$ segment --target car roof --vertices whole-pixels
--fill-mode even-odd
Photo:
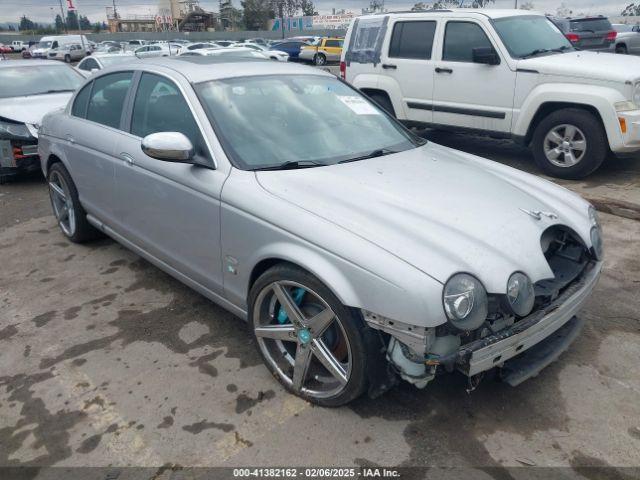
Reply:
[[[0,68],[7,67],[15,67],[46,66],[67,66],[60,62],[53,60],[47,60],[25,59],[23,60],[19,59],[14,60],[5,60],[0,64]]]
[[[387,15],[392,16],[404,16],[408,15],[423,16],[428,16],[436,14],[447,14],[447,16],[461,17],[468,16],[480,16],[495,19],[514,16],[541,15],[541,13],[529,10],[511,9],[465,9],[455,9],[449,10],[445,9],[439,10],[410,11],[390,12],[368,15],[368,17],[381,16]]]
[[[206,81],[247,76],[286,75],[312,75],[336,77],[330,73],[308,66],[286,62],[275,62],[267,59],[247,58],[228,56],[176,56],[172,57],[160,57],[121,63],[103,70],[103,72],[118,71],[132,68],[136,70],[144,70],[148,67],[160,67],[172,70],[176,73],[183,76],[192,83],[198,83]],[[209,68],[214,64],[216,68]]]

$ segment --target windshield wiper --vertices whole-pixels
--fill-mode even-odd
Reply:
[[[374,158],[381,157],[387,155],[394,154],[400,152],[393,150],[384,148],[382,149],[377,149],[367,154],[360,156],[343,160],[338,162],[340,164],[354,162]]]
[[[46,91],[40,92],[36,92],[28,95],[26,96],[33,95],[42,95],[47,94],[62,93],[73,92],[76,90],[74,89],[51,89]]]
[[[548,53],[553,52],[561,53],[573,47],[566,46],[562,46],[562,47],[550,49],[536,49],[529,53],[520,57],[522,59],[524,59],[539,55],[544,53]]]
[[[251,170],[256,171],[262,171],[285,170],[290,170],[297,169],[310,168],[322,166],[327,166],[327,164],[308,160],[303,160],[301,161],[290,161],[282,163],[282,164],[263,167],[259,167]]]

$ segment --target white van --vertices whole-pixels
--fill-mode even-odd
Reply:
[[[86,50],[88,55],[90,52],[89,42],[85,35],[58,35],[56,36],[45,36],[41,38],[37,45],[35,45],[31,52],[33,58],[48,58],[50,51],[64,45],[73,44],[81,44]]]

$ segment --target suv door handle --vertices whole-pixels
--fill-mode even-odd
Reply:
[[[69,143],[74,144],[75,144],[75,139],[70,135],[66,135],[66,138]]]
[[[397,69],[397,65],[389,64],[382,64],[382,68],[385,69],[391,69],[395,70]]]
[[[127,153],[124,153],[124,152],[120,154],[121,159],[125,161],[128,165],[134,165],[134,160],[132,156]]]
[[[453,72],[453,70],[449,68],[436,67],[435,70],[436,73],[445,73],[452,74]]]

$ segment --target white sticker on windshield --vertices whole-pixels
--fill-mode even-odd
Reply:
[[[374,108],[374,107],[361,97],[355,96],[338,96],[339,100],[355,113],[358,115],[380,115],[380,112]]]

